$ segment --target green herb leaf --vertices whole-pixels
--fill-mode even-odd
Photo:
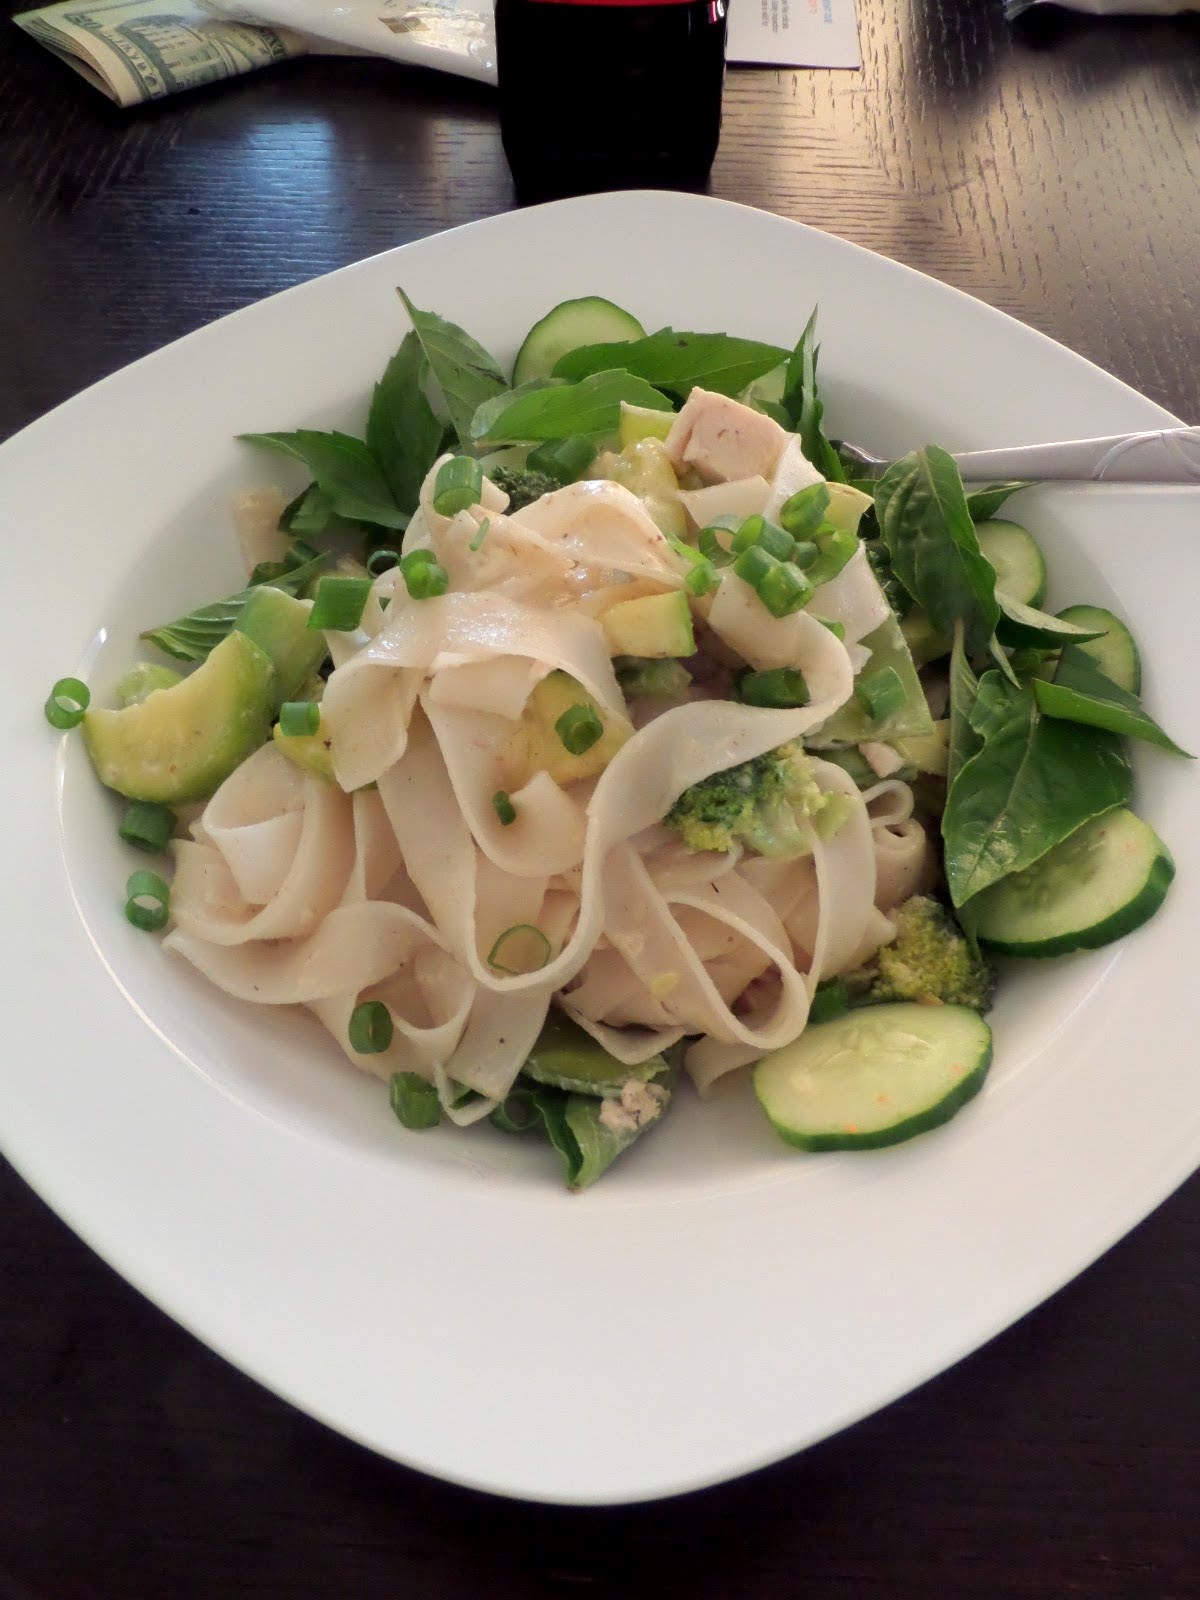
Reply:
[[[259,585],[253,584],[238,593],[198,608],[173,622],[159,625],[142,633],[140,637],[153,643],[166,653],[178,659],[200,662],[206,659],[211,650],[232,631],[247,600]],[[271,585],[295,596],[321,572],[330,559],[324,552],[308,562],[271,579]]]
[[[1038,705],[1049,716],[1104,729],[1114,733],[1146,741],[1172,753],[1192,758],[1189,753],[1180,748],[1144,709],[1139,699],[1113,683],[1080,648],[1067,646],[1063,649],[1053,681],[1035,680],[1033,686]]]
[[[617,1157],[644,1133],[661,1122],[669,1101],[669,1087],[664,1077],[656,1081],[668,1096],[662,1103],[662,1111],[651,1121],[625,1129],[610,1127],[601,1117],[605,1101],[592,1095],[569,1093],[541,1084],[529,1086],[527,1104],[531,1104],[541,1116],[544,1131],[561,1158],[567,1187],[576,1191],[588,1187],[602,1175]]]
[[[815,342],[816,312],[815,308],[789,360],[784,388],[783,405],[800,437],[803,454],[829,481],[844,482],[847,474],[840,459],[822,430],[823,408],[817,389],[817,365],[819,349]]]
[[[736,397],[747,385],[787,358],[787,352],[779,347],[720,333],[677,332],[668,328],[634,341],[581,346],[559,358],[552,375],[574,381],[605,371],[620,370],[636,375],[656,387],[684,395],[694,386]]]
[[[1068,643],[1078,644],[1103,636],[1105,629],[1085,629],[1016,600],[998,590],[996,598],[1002,614],[997,626],[997,636],[1001,643],[1013,647],[1055,648]]]
[[[426,396],[425,383],[428,368],[420,340],[415,332],[407,333],[374,389],[366,427],[366,443],[378,463],[398,508],[411,513],[417,508],[420,485],[440,452],[443,429]]]
[[[1012,480],[1006,482],[990,485],[967,495],[967,505],[973,520],[977,523],[993,518],[1011,495],[1024,488],[1032,486],[1029,480]]]
[[[980,749],[982,742],[972,726],[971,717],[979,690],[979,684],[964,649],[962,624],[956,624],[949,665],[949,734],[947,768],[947,786],[951,785],[963,765]]]
[[[374,454],[363,441],[338,431],[297,430],[292,432],[240,435],[243,441],[277,451],[304,463],[329,501],[333,512],[354,521],[371,523],[394,529],[406,528],[410,516],[398,507]]]
[[[662,411],[671,411],[671,401],[642,379],[622,370],[599,372],[573,384],[539,379],[495,403],[486,404],[476,414],[469,433],[475,443],[489,445],[538,442],[578,434],[597,435],[614,431],[618,427],[621,403]]]
[[[1000,607],[995,590],[995,571],[982,553],[956,465],[948,453],[933,445],[905,456],[891,466],[875,486],[875,503],[880,532],[890,553],[895,574],[906,589],[928,613],[936,628],[949,637],[958,620],[963,621],[965,644],[972,655],[985,651],[1000,619]]]
[[[1033,864],[1088,820],[1129,802],[1132,786],[1132,772],[1115,735],[1043,715],[1030,688],[1015,690],[993,672],[986,717],[975,716],[990,730],[981,749],[961,766],[950,787],[942,823],[947,881],[955,907],[962,907],[985,888]]]
[[[402,288],[397,290],[412,320],[414,329],[433,377],[441,391],[451,423],[462,445],[469,443],[471,421],[478,407],[485,401],[508,390],[506,378],[493,357],[459,326],[432,313],[418,310]]]

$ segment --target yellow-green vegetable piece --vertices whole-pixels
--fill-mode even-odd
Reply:
[[[119,710],[89,710],[82,725],[85,743],[99,779],[107,786],[132,799],[175,805],[208,797],[242,761],[269,738],[275,700],[275,672],[269,657],[248,636],[236,631],[220,642],[193,672],[174,685],[151,692],[145,699]]]
[[[628,726],[613,725],[577,681],[565,672],[555,671],[540,681],[531,694],[507,749],[504,764],[508,789],[515,792],[538,771],[545,771],[560,785],[596,776],[602,771],[630,735]],[[590,707],[605,725],[602,737],[582,754],[574,755],[566,749],[556,729],[557,720],[576,704]]]
[[[600,620],[611,654],[647,658],[687,657],[693,655],[696,649],[691,613],[687,597],[682,590],[619,602],[601,614]]]

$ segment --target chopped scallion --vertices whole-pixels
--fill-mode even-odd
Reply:
[[[357,1054],[375,1054],[384,1052],[392,1042],[393,1024],[390,1012],[385,1004],[379,1001],[366,1001],[356,1005],[349,1020],[348,1035],[350,1046]]]
[[[817,559],[808,570],[808,576],[814,587],[827,582],[841,572],[859,547],[859,540],[854,533],[825,524],[818,532],[816,540],[819,552]]]
[[[155,802],[133,801],[127,806],[118,829],[119,835],[124,841],[138,848],[151,852],[163,851],[173,834],[176,820],[174,812],[164,805]]]
[[[476,553],[481,547],[490,528],[490,517],[486,516],[481,520],[476,536],[469,542],[469,550]]]
[[[792,553],[790,558],[794,564],[803,570],[810,568],[817,561],[819,553],[818,546],[812,540],[806,539],[794,540]]]
[[[432,498],[434,511],[441,516],[452,517],[457,513],[479,503],[483,487],[483,471],[478,461],[468,456],[454,456],[442,464],[436,476]]]
[[[418,550],[405,555],[400,564],[400,569],[410,596],[417,601],[434,598],[446,593],[449,587],[449,574],[427,550]]]
[[[737,680],[737,695],[742,702],[751,705],[773,708],[789,708],[803,706],[809,703],[810,695],[803,676],[797,669],[779,668],[764,671],[743,673]]]
[[[719,586],[721,580],[716,565],[706,558],[692,566],[685,578],[685,586],[690,594],[699,597],[711,592]]]
[[[766,576],[779,565],[778,561],[767,552],[756,546],[752,546],[740,552],[734,563],[734,573],[756,589]]]
[[[508,793],[503,790],[498,790],[493,794],[491,802],[496,815],[502,826],[508,826],[516,822],[517,812]]]
[[[390,548],[380,548],[372,552],[367,559],[366,566],[372,577],[378,577],[399,564],[400,557],[398,552]]]
[[[903,682],[894,668],[887,666],[878,669],[859,681],[855,689],[856,697],[875,722],[882,721],[905,705],[906,694]]]
[[[790,534],[762,516],[755,514],[745,519],[734,535],[731,548],[735,555],[753,546],[761,548],[778,560],[790,559],[794,549],[794,541]]]
[[[825,484],[818,483],[809,486],[792,495],[780,509],[779,520],[785,530],[795,538],[808,536],[820,526],[830,503],[829,491]]]
[[[541,1122],[541,1114],[527,1090],[516,1088],[491,1112],[489,1119],[499,1130],[512,1134],[521,1134],[537,1128]]]
[[[318,732],[320,724],[320,707],[316,701],[289,701],[282,704],[279,714],[279,722],[282,733],[287,737],[299,737],[310,736]]]
[[[845,640],[845,627],[842,622],[825,618],[817,618],[817,620],[839,640]]]
[[[735,558],[731,548],[732,539],[740,525],[739,519],[729,516],[716,518],[712,523],[701,529],[698,535],[698,543],[701,554],[718,567],[730,565]]]
[[[332,631],[351,632],[358,628],[372,585],[371,579],[348,576],[327,576],[320,579],[312,607],[307,619],[307,627]]]
[[[82,681],[73,677],[65,677],[56,681],[45,704],[44,710],[47,721],[57,729],[68,730],[78,726],[82,721],[90,703],[90,691]]]
[[[512,975],[522,975],[540,970],[550,961],[551,944],[542,930],[531,924],[517,924],[503,931],[496,940],[487,957],[487,964],[496,970]]]
[[[830,1021],[845,1014],[849,1009],[849,991],[845,982],[838,977],[819,984],[811,1000],[808,1015],[809,1024]]]
[[[812,598],[813,586],[806,576],[790,564],[777,563],[773,569],[763,577],[756,586],[757,593],[764,606],[776,617],[786,616],[802,608]]]
[[[603,725],[595,709],[589,704],[580,702],[569,707],[556,719],[555,728],[560,741],[570,754],[578,756],[583,754],[603,737]]]
[[[165,925],[169,917],[170,891],[166,882],[159,874],[146,870],[138,870],[129,876],[126,885],[125,916],[134,926],[145,931],[156,931]]]
[[[391,1108],[402,1125],[411,1130],[423,1130],[436,1126],[441,1120],[441,1108],[436,1087],[418,1074],[410,1071],[393,1073],[389,1086],[389,1097]]]

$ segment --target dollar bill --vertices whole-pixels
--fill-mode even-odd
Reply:
[[[70,0],[20,14],[13,19],[29,34],[120,105],[128,107],[249,72],[307,53],[310,44],[302,35],[284,27],[256,26],[212,17],[211,12],[189,0]]]

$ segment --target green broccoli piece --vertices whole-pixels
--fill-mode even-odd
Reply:
[[[677,831],[687,847],[695,851],[728,851],[737,841],[764,856],[787,858],[809,854],[814,836],[830,837],[847,817],[850,804],[843,795],[825,793],[817,783],[801,746],[793,742],[751,760],[718,772],[683,791],[663,821]]]
[[[525,468],[496,466],[486,474],[495,486],[510,496],[508,509],[510,513],[519,511],[545,495],[562,487],[561,482],[547,473]]]
[[[864,972],[871,974],[866,996],[871,1002],[912,1001],[963,1005],[984,1013],[991,1007],[996,977],[988,962],[973,950],[950,913],[937,899],[919,894],[904,902],[897,913],[897,939],[881,948]]]

